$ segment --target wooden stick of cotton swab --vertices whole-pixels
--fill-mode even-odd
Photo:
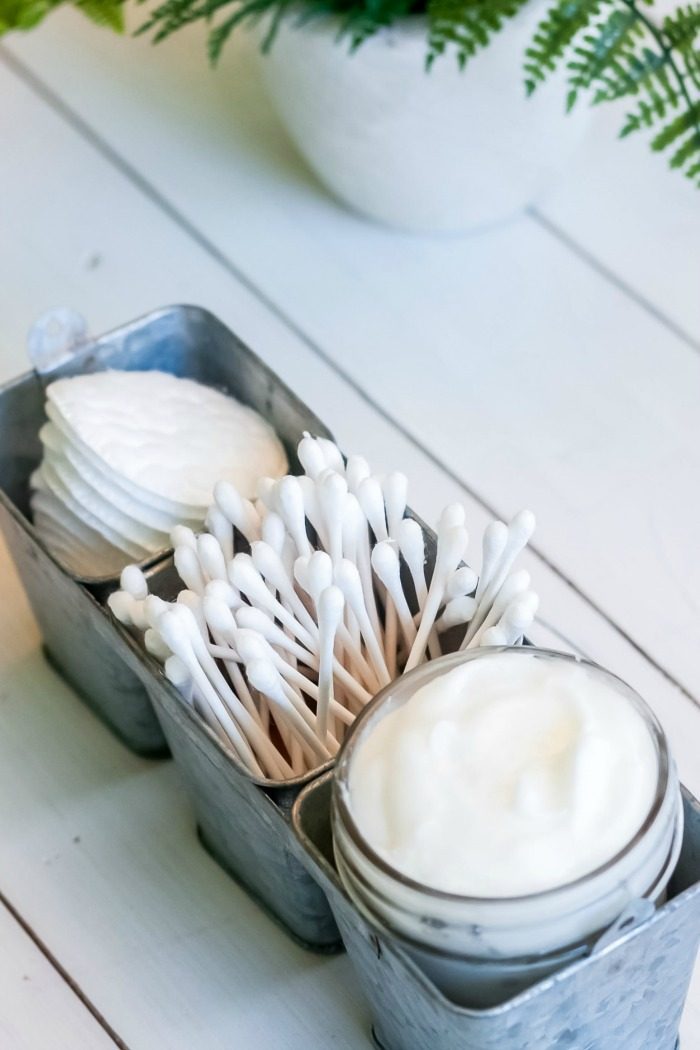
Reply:
[[[272,647],[258,632],[245,628],[239,628],[235,635],[234,643],[237,654],[246,665],[256,659],[269,660],[283,677],[297,692],[307,694],[315,703],[319,702],[319,685],[301,673]],[[354,720],[355,715],[333,698],[329,705],[330,713],[345,725],[350,725]],[[213,644],[209,646],[210,654],[216,658],[227,659],[230,655],[231,649]]]
[[[271,702],[288,720],[299,741],[306,758],[312,765],[319,761],[324,762],[331,758],[333,752],[318,738],[314,717],[299,695],[290,687],[286,689],[284,680],[271,661],[255,660],[246,665],[246,671],[251,682],[257,689],[266,695]],[[338,745],[335,741],[335,751]]]
[[[371,564],[371,553],[368,523],[356,495],[349,492],[346,498],[345,511],[347,532],[354,531],[354,537],[349,540],[344,548],[344,557],[356,563],[360,577],[365,605],[371,624],[376,636],[383,646],[383,633],[378,610]],[[350,550],[354,551],[355,557],[350,556]]]
[[[287,636],[284,631],[259,609],[245,605],[236,613],[236,620],[240,628],[249,628],[257,632],[273,645],[286,650],[301,663],[313,670],[318,670],[318,656],[316,652],[311,652]],[[354,696],[361,706],[366,705],[373,696],[334,658],[334,672],[341,685]]]

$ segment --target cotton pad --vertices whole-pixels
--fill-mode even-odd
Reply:
[[[272,428],[258,413],[229,396],[193,381],[157,371],[107,371],[56,380],[46,388],[47,422],[39,433],[45,454],[32,480],[32,490],[44,494],[41,501],[34,497],[35,524],[48,545],[66,566],[82,576],[112,573],[123,551],[123,561],[141,560],[169,546],[169,531],[176,522],[199,527],[212,500],[214,485],[222,479],[232,482],[244,497],[254,497],[259,477],[282,477],[288,466],[284,449]]]

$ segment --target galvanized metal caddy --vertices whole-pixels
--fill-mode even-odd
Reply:
[[[42,631],[48,656],[93,709],[133,750],[154,755],[169,746],[192,797],[202,843],[298,941],[322,951],[339,949],[341,932],[375,1016],[376,1039],[389,1050],[672,1050],[700,934],[700,809],[687,795],[685,841],[670,900],[650,920],[607,947],[495,1009],[472,1012],[449,1003],[395,944],[361,917],[341,888],[333,863],[329,815],[330,766],[284,784],[253,779],[238,766],[208,728],[167,681],[159,665],[102,605],[117,581],[107,576],[80,580],[67,574],[43,546],[28,517],[29,476],[40,460],[39,428],[44,419],[42,383],[33,372],[0,389],[0,521]],[[295,447],[304,430],[328,436],[328,430],[235,336],[206,311],[191,307],[175,307],[155,312],[88,345],[53,375],[107,368],[159,368],[225,389],[261,412],[275,427],[296,466]],[[179,586],[167,551],[147,566],[152,591],[170,599]],[[430,563],[435,558],[435,536],[424,526]]]
[[[684,789],[685,829],[682,853],[670,887],[669,898],[651,917],[606,943],[592,953],[498,1007],[475,1011],[450,1003],[423,974],[391,936],[369,923],[358,911],[342,887],[334,864],[330,818],[331,773],[309,785],[300,795],[293,811],[293,824],[308,867],[325,892],[364,993],[371,1006],[376,1043],[385,1050],[673,1050],[677,1046],[678,1028],[700,940],[700,804]]]
[[[112,576],[75,577],[64,570],[43,544],[29,517],[29,478],[42,457],[38,432],[45,419],[43,382],[33,371],[0,388],[0,523],[41,630],[49,659],[95,712],[129,748],[144,755],[167,754],[166,740],[141,678],[128,670],[114,652],[112,623],[100,605],[119,582]],[[108,369],[159,369],[221,389],[256,409],[275,429],[286,448],[291,464],[296,465],[296,447],[305,429],[329,437],[329,431],[286,385],[212,314],[198,307],[176,306],[154,312],[77,349],[68,360],[50,372],[46,379]],[[150,559],[143,568],[162,565],[170,552],[164,550]]]

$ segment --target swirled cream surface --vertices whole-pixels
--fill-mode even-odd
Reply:
[[[658,756],[650,729],[629,699],[584,665],[507,652],[471,660],[420,687],[411,698],[367,730],[353,757],[349,773],[349,806],[357,828],[370,846],[396,870],[431,888],[474,897],[513,897],[561,886],[593,871],[621,851],[641,828],[651,808],[658,780]]]

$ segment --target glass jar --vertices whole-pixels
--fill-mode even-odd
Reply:
[[[592,663],[554,651],[522,647],[504,650],[497,648],[456,653],[428,663],[392,682],[369,704],[355,722],[338,756],[333,786],[332,817],[335,856],[339,874],[350,897],[368,921],[399,942],[441,990],[456,1003],[480,1007],[495,1005],[590,951],[592,945],[621,915],[641,900],[650,908],[662,899],[679,855],[683,830],[683,811],[678,777],[663,730],[646,703],[620,679]],[[394,868],[371,847],[357,828],[349,803],[349,776],[356,750],[384,717],[403,704],[420,688],[471,659],[487,660],[504,653],[513,661],[527,656],[546,661],[576,662],[628,700],[646,724],[657,756],[657,782],[652,805],[641,827],[624,848],[602,866],[564,885],[518,897],[467,897],[421,885]]]

